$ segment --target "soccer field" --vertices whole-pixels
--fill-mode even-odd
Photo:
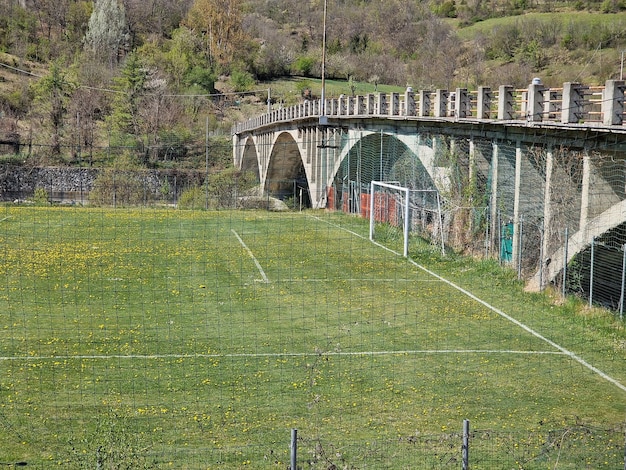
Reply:
[[[459,468],[460,450],[454,438],[466,418],[489,445],[477,453],[474,468],[563,468],[620,468],[624,460],[624,425],[626,417],[626,340],[623,331],[603,330],[599,320],[572,315],[567,305],[555,305],[542,295],[525,295],[510,276],[461,259],[445,260],[427,245],[412,245],[412,261],[367,240],[367,221],[325,212],[286,213],[181,211],[164,209],[37,208],[5,206],[0,211],[0,368],[0,463],[25,462],[34,467],[95,468],[287,468],[290,430],[297,427],[301,440],[299,466],[313,468]]]

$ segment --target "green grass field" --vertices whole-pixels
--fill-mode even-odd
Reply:
[[[0,463],[25,462],[37,468],[287,468],[290,430],[296,427],[301,438],[299,466],[314,468],[460,468],[460,432],[463,419],[470,419],[473,430],[473,468],[619,468],[623,461],[626,402],[626,333],[603,312],[577,313],[569,302],[557,306],[545,295],[524,294],[518,282],[492,262],[473,263],[455,256],[441,257],[426,244],[411,244],[413,263],[366,240],[367,221],[325,212],[287,213],[19,207],[5,206],[0,211],[0,368]]]

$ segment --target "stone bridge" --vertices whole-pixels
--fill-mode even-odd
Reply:
[[[366,192],[370,180],[397,181],[414,189],[436,189],[450,203],[461,172],[465,190],[470,187],[472,204],[485,206],[492,236],[498,233],[498,221],[505,219],[513,223],[515,233],[521,232],[523,219],[543,235],[540,247],[534,247],[537,259],[530,285],[541,286],[556,276],[563,264],[563,251],[571,259],[594,239],[626,222],[626,126],[624,122],[624,81],[610,80],[603,86],[596,87],[566,82],[562,88],[547,88],[536,79],[525,89],[480,87],[475,91],[459,88],[455,90],[407,90],[403,93],[380,93],[303,102],[294,106],[277,109],[234,126],[232,132],[235,166],[256,173],[260,188],[280,198],[294,197],[312,208],[359,208],[359,193]],[[523,248],[519,237],[513,237],[512,257],[514,264]],[[569,229],[568,249],[560,251],[563,225]],[[411,176],[399,171],[410,164]]]

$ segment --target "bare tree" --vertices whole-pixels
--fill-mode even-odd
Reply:
[[[230,64],[244,46],[247,40],[242,27],[242,9],[241,0],[195,0],[194,4],[190,10],[185,22],[195,33],[203,35],[207,50],[207,58],[211,67],[224,66]]]
[[[132,35],[154,35],[158,37],[169,37],[173,30],[177,28],[188,13],[189,9],[193,3],[193,0],[179,0],[175,1],[167,0],[123,0],[127,15],[127,21]]]
[[[40,29],[42,33],[47,39],[51,39],[52,31],[56,29],[61,30],[66,26],[66,18],[69,7],[69,0],[32,0],[33,8],[37,15],[40,25]]]

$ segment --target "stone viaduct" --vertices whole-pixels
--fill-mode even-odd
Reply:
[[[517,234],[524,218],[533,222],[537,229],[554,235],[542,237],[536,273],[528,276],[531,285],[539,287],[554,278],[563,264],[563,255],[569,259],[586,247],[595,238],[626,223],[626,130],[624,110],[625,81],[609,80],[604,86],[592,87],[577,83],[565,83],[562,88],[547,88],[536,79],[525,89],[480,87],[475,91],[459,88],[455,90],[414,91],[409,88],[403,93],[380,93],[303,102],[294,106],[270,110],[265,114],[235,125],[232,130],[234,161],[238,168],[255,172],[261,189],[278,197],[305,193],[306,204],[313,208],[337,207],[337,192],[345,193],[346,184],[357,191],[365,191],[370,180],[394,180],[416,189],[437,189],[445,200],[450,191],[457,165],[464,166],[469,180],[486,207],[492,235],[498,233],[497,220],[503,218],[511,221]],[[567,250],[560,250],[555,224],[569,227]],[[398,178],[397,166],[406,164],[407,158],[413,162],[413,176],[409,180]],[[513,262],[522,248],[518,237],[513,237]],[[453,154],[455,158],[441,158]]]

